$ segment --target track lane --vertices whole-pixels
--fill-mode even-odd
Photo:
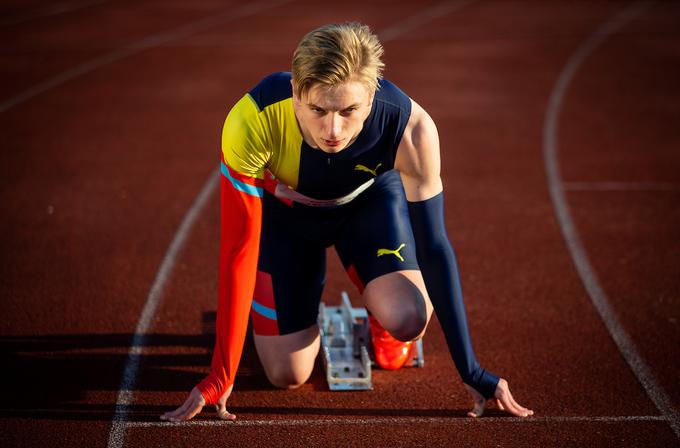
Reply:
[[[676,382],[680,369],[674,361],[680,356],[680,328],[677,324],[680,292],[678,260],[680,216],[677,212],[680,197],[675,187],[680,179],[680,158],[675,150],[680,142],[680,135],[674,122],[679,111],[676,102],[667,100],[680,94],[675,81],[680,74],[680,67],[675,56],[680,53],[680,39],[677,31],[679,6],[673,3],[640,3],[643,9],[616,32],[605,37],[578,69],[565,99],[565,115],[560,121],[560,145],[566,178],[578,180],[605,180],[622,188],[587,190],[569,193],[566,198],[574,207],[574,221],[579,231],[583,230],[584,250],[592,259],[591,268],[608,299],[610,309],[630,339],[623,351],[638,351],[628,360],[664,415],[668,416],[676,434],[680,439],[680,388]],[[635,188],[638,184],[650,188]]]
[[[3,294],[2,347],[10,350],[10,370],[14,386],[2,403],[16,410],[5,415],[2,426],[21,445],[43,444],[50,438],[72,445],[106,444],[118,379],[111,381],[111,373],[118,377],[131,337],[130,330],[140,313],[135,303],[143,299],[174,229],[215,159],[215,138],[202,132],[192,134],[192,123],[204,123],[210,104],[186,114],[194,99],[185,95],[158,97],[181,86],[190,89],[201,79],[205,65],[191,68],[173,66],[172,58],[156,59],[142,55],[128,59],[126,70],[115,66],[44,94],[38,102],[3,113],[3,129],[7,151],[3,153],[3,218],[2,262]],[[224,108],[222,85],[201,85],[203,93],[214,100],[213,115],[223,119]],[[51,415],[30,412],[35,402],[52,409]],[[22,347],[14,351],[13,340],[26,334]],[[54,351],[52,341],[61,338],[69,342]],[[84,416],[91,421],[85,429],[77,430]],[[169,191],[167,179],[182,187]],[[196,165],[185,164],[188,152]],[[192,80],[178,79],[177,72]],[[187,126],[176,130],[178,121]],[[48,418],[40,427],[34,423]]]
[[[524,95],[532,94],[544,87],[554,73],[547,69],[529,79],[538,85],[527,87],[520,76],[500,79],[496,76],[484,78],[483,74],[491,70],[492,63],[502,60],[509,63],[510,58],[491,51],[491,46],[499,43],[500,37],[507,38],[509,31],[513,31],[516,39],[524,40],[534,32],[534,28],[508,29],[503,21],[496,18],[512,12],[511,6],[487,2],[465,10],[467,15],[457,21],[442,20],[428,25],[418,36],[403,43],[388,46],[388,54],[396,55],[388,61],[388,76],[396,81],[417,99],[428,106],[441,117],[447,117],[446,121],[457,125],[447,132],[447,142],[460,142],[475,151],[468,157],[448,156],[449,168],[458,175],[446,181],[450,190],[448,208],[457,211],[450,214],[451,233],[464,257],[464,280],[474,328],[473,333],[478,352],[484,353],[489,362],[504,366],[522,379],[513,383],[524,396],[534,400],[552,392],[549,385],[537,385],[534,381],[541,380],[542,376],[528,371],[527,367],[548,368],[541,372],[557,375],[563,384],[576,385],[578,390],[588,390],[589,385],[576,377],[578,372],[566,363],[573,362],[581,364],[586,360],[580,355],[557,361],[547,356],[529,365],[527,358],[518,359],[516,353],[532,352],[542,357],[547,350],[570,350],[569,344],[561,345],[557,338],[572,328],[568,323],[558,323],[559,317],[580,318],[578,308],[568,304],[550,304],[558,309],[544,310],[541,299],[549,303],[552,298],[545,294],[543,288],[563,288],[564,296],[579,295],[579,290],[573,288],[571,277],[555,282],[546,281],[550,273],[549,266],[558,266],[565,270],[569,269],[568,265],[551,259],[554,248],[549,238],[538,234],[544,228],[545,208],[539,201],[546,198],[535,192],[533,175],[515,184],[510,176],[503,176],[503,165],[516,157],[494,159],[501,147],[494,145],[494,139],[500,135],[521,160],[530,152],[518,139],[518,133],[525,132],[531,133],[532,128],[526,123],[513,120],[513,110],[494,108],[511,103],[518,97],[514,94],[505,96],[505,87],[512,87]],[[214,69],[214,65],[203,62],[210,54],[222,50],[234,39],[240,45],[244,40],[238,27],[233,32],[227,31],[215,45],[211,45],[212,37],[221,35],[211,32],[211,37],[199,36],[180,45],[176,44],[129,61],[129,67],[150,68],[154,63],[158,66],[150,70],[155,73],[145,78],[141,88],[132,92],[131,97],[145,92],[144,86],[153,85],[161,77],[160,68],[171,66],[169,81],[160,83],[161,91],[172,93],[172,85],[180,86],[179,93],[186,92],[182,99],[163,102],[156,110],[144,105],[137,117],[159,116],[159,110],[186,107],[186,113],[163,117],[156,130],[152,122],[145,119],[138,123],[138,127],[125,127],[118,133],[143,135],[145,131],[152,130],[152,135],[163,135],[157,130],[170,127],[179,117],[187,120],[185,130],[180,130],[178,142],[160,139],[166,149],[175,146],[185,149],[191,146],[205,147],[193,163],[202,167],[180,166],[172,160],[186,160],[186,153],[176,150],[169,159],[168,172],[181,175],[172,177],[175,182],[187,186],[179,192],[181,196],[170,201],[175,226],[200,185],[200,180],[207,176],[206,166],[211,166],[215,136],[204,137],[205,121],[216,120],[216,130],[224,112],[225,98],[234,98],[265,72],[254,73],[258,70],[274,70],[286,61],[281,48],[287,45],[284,40],[280,46],[260,49],[269,59],[250,73],[242,71],[236,74],[225,63],[220,80],[229,79],[233,83],[227,87],[211,84],[198,86],[187,79],[193,77],[204,79]],[[200,370],[208,364],[196,358],[196,354],[208,359],[200,312],[187,319],[187,310],[176,306],[167,322],[171,338],[165,340],[162,333],[152,335],[152,341],[160,342],[157,357],[149,357],[151,370],[140,381],[143,403],[137,403],[133,411],[143,413],[149,418],[175,399],[156,380],[163,375],[177,397],[184,394],[183,384],[189,384],[201,374]],[[381,412],[390,415],[404,408],[404,401],[426,391],[436,396],[426,402],[415,401],[418,406],[416,413],[430,412],[455,413],[468,402],[455,379],[445,375],[451,372],[450,361],[440,352],[443,341],[432,328],[426,339],[426,351],[433,354],[428,360],[434,369],[429,371],[427,379],[437,384],[423,383],[422,376],[400,371],[400,377],[384,376],[380,383],[393,395],[385,401]],[[179,283],[168,290],[168,294],[186,306],[189,297],[197,305],[206,301],[208,310],[213,306],[215,293],[209,283],[216,280],[204,266],[210,262],[206,261],[217,227],[216,216],[206,216],[198,223],[197,234],[188,246],[196,249],[193,255],[187,253],[178,266],[186,273],[175,280]],[[250,385],[251,390],[240,391],[240,401],[235,403],[236,409],[247,418],[255,419],[263,413],[262,409],[270,409],[264,416],[279,411],[285,414],[287,407],[276,404],[282,401],[292,406],[292,412],[309,406],[309,397],[313,395],[325,400],[338,400],[331,395],[318,394],[323,386],[323,381],[313,380],[307,392],[313,393],[291,394],[262,389],[262,377],[258,378],[257,365],[250,364],[252,370],[243,372],[247,377],[239,384]],[[469,431],[427,426],[429,433],[411,428],[404,430],[390,426],[382,426],[363,431],[352,431],[361,441],[378,433],[387,438],[403,436],[405,440],[428,440],[435,444],[447,443],[452,437],[464,444],[478,439],[480,431],[474,427]],[[644,446],[653,437],[666,440],[668,431],[663,432],[664,425],[657,422],[653,426],[640,425],[606,424],[586,425],[589,429],[583,437],[592,442],[612,442],[612,434],[621,435],[624,439]],[[449,56],[435,64],[454,63],[456,76],[453,81],[444,74],[435,73],[436,81],[449,88],[461,86],[467,87],[451,99],[423,90],[422,86],[431,84],[431,80],[415,74],[413,79],[408,71],[423,70],[423,59],[437,58],[439,49]],[[138,428],[131,432],[131,444],[160,445],[170,436],[176,441],[180,439],[203,443],[208,441],[224,442],[223,431],[210,432],[196,431],[178,433],[175,429],[162,429],[157,433]],[[564,425],[542,425],[540,430],[520,430],[517,438],[545,441],[552,440],[552,434],[560,433],[567,444],[570,439],[576,446],[575,433],[583,433],[583,427],[578,424]],[[457,45],[436,45],[418,53],[416,41],[430,34],[430,39],[440,39],[438,32],[448,36],[455,36],[467,27],[479,34],[470,34],[472,42],[462,39],[463,43],[483,52],[475,58]],[[524,321],[522,328],[511,327],[510,324],[523,317],[521,312],[513,312],[517,298],[528,296],[539,300],[525,308],[534,320],[545,318],[547,322],[556,324],[556,334],[535,334],[537,323]],[[581,397],[561,397],[558,392],[558,398],[567,398],[562,404],[545,403],[541,410],[555,416],[573,413],[580,415],[585,410],[586,415],[611,415],[611,411],[599,413],[587,410]],[[80,422],[47,421],[43,428],[58,434],[56,439],[69,444],[77,442]],[[345,433],[310,430],[298,434],[296,440],[304,440],[310,444],[322,444],[330,438],[334,440],[347,440]],[[251,437],[277,437],[285,443],[290,441],[291,430],[285,429],[271,432],[235,432],[231,435],[247,441]],[[99,385],[104,391],[88,391],[84,401],[106,403],[112,402],[112,385],[103,382]],[[471,123],[494,123],[498,125],[512,119],[505,128],[503,124],[494,128],[499,134],[480,137],[474,134],[479,128],[465,128]],[[282,25],[293,32],[290,42],[296,41],[300,33],[307,30],[317,19],[310,16],[302,19],[298,25]],[[215,97],[221,94],[222,98],[215,98],[207,108],[202,103],[194,103],[189,93],[196,87],[201,87],[204,95]],[[190,57],[169,63],[168,56],[183,45],[197,47]],[[482,444],[491,443],[508,428],[502,423],[491,427],[481,439]],[[519,52],[516,41],[502,47],[515,52],[509,54],[537,61],[542,54],[526,56],[526,48]],[[146,158],[136,155],[134,160],[138,166],[130,176],[134,178],[143,177],[149,166],[144,165]],[[618,390],[629,392],[635,387],[627,378],[615,376],[609,380],[616,382]],[[107,197],[130,200],[133,190],[127,184],[119,190],[115,190]],[[487,245],[490,233],[496,241],[503,242],[504,253],[512,255],[505,260],[496,260],[499,246]],[[12,423],[18,432],[27,434],[35,430],[32,421],[23,420]],[[156,264],[146,263],[145,271],[154,273],[165,246],[158,244],[150,249],[156,251]],[[302,1],[297,7],[289,8],[281,14],[295,16],[313,6]],[[509,346],[521,348],[513,353],[504,353],[493,339],[501,336]],[[529,200],[522,210],[517,211],[513,196],[526,194]],[[557,30],[564,33],[564,54],[578,37],[568,32]],[[342,412],[349,405],[334,401],[327,408],[329,413]],[[84,434],[86,438],[101,430],[102,421],[95,421]],[[493,31],[482,37],[478,21],[485,18],[493,22],[485,29]],[[541,99],[540,95],[526,106],[529,116],[537,111]],[[118,315],[121,329],[136,320],[133,312],[126,317]],[[637,409],[629,409],[631,415],[640,410],[643,416],[650,409],[642,399]],[[544,7],[554,18],[565,17],[558,4],[554,9]],[[136,78],[128,74],[119,79],[122,85],[136,84]],[[176,75],[186,68],[187,62],[198,64],[185,77]],[[526,173],[527,163],[512,168],[508,174]],[[542,281],[529,278],[513,278],[512,272],[519,272],[520,277],[527,271]],[[160,231],[165,237],[166,244],[175,227],[167,226]],[[124,230],[133,235],[140,224],[134,220]],[[199,342],[191,339],[188,347],[182,334],[199,335]],[[72,306],[64,312],[84,316],[88,314]],[[111,69],[118,75],[124,75],[129,68],[116,66]],[[523,244],[528,241],[539,242],[538,248],[525,248]],[[249,56],[248,49],[241,49],[236,55],[242,59]],[[101,321],[82,324],[90,329],[98,324],[112,325]],[[503,241],[509,231],[517,237],[517,241]],[[48,324],[58,331],[63,329],[64,322]],[[402,390],[404,381],[413,382],[413,389]],[[187,354],[177,360],[178,368],[169,363],[179,354]],[[585,20],[576,24],[586,30],[591,23]],[[364,399],[358,404],[348,409],[365,409]],[[119,344],[118,352],[124,357],[126,349],[125,344]],[[590,329],[593,339],[600,337],[601,331]],[[508,308],[509,313],[495,313],[499,306]],[[531,18],[523,14],[524,25],[530,27]],[[88,278],[93,271],[84,270],[79,278]],[[507,278],[497,279],[497,272],[508,272]],[[53,212],[58,215],[64,209],[57,203]],[[538,262],[545,255],[549,261],[547,267]],[[336,12],[322,13],[323,20],[332,17]],[[498,177],[502,184],[500,188],[490,183]],[[105,77],[94,76],[96,83],[105,83]],[[526,222],[527,217],[538,220],[537,226]],[[607,13],[606,7],[595,7],[598,13]],[[148,182],[138,182],[140,189],[148,188]],[[474,297],[484,297],[487,303],[482,305]],[[601,370],[602,366],[591,366],[593,374]],[[95,261],[98,251],[94,247],[90,253]],[[116,169],[109,179],[121,174],[121,169]],[[149,274],[145,280],[147,289],[152,280]],[[115,239],[115,234],[106,232],[104,237]],[[552,22],[547,20],[543,24],[548,31]],[[409,62],[397,66],[402,56]],[[115,102],[115,94],[103,98]],[[75,319],[66,324],[76,329]],[[121,113],[113,107],[107,114]],[[124,214],[131,213],[136,207],[123,210]],[[41,319],[54,319],[47,312]],[[509,216],[517,223],[505,223]],[[144,291],[135,299],[142,302]],[[179,372],[178,376],[167,377],[171,372]],[[603,406],[594,410],[612,411]],[[69,97],[58,93],[60,101]],[[555,56],[553,70],[559,67]],[[489,198],[496,198],[497,202],[488,203]],[[484,207],[478,205],[485,200],[488,205]],[[488,88],[489,97],[481,94]],[[85,110],[86,101],[82,101],[81,109]],[[160,235],[150,235],[155,239],[161,240]],[[537,232],[534,237],[526,238],[532,232]],[[147,201],[147,207],[153,206],[153,201]],[[459,107],[451,108],[451,100]],[[15,123],[22,124],[22,119],[15,119]],[[76,418],[76,413],[72,412],[69,418]],[[158,96],[151,101],[163,101]],[[482,162],[479,155],[488,156]],[[472,64],[466,73],[467,62]],[[116,123],[124,123],[124,116]],[[69,172],[79,164],[73,164]],[[183,174],[182,169],[192,171]],[[595,391],[595,397],[603,392]],[[67,189],[68,194],[72,194],[72,189]],[[153,190],[160,195],[162,190]],[[125,221],[116,221],[117,226]],[[491,281],[499,284],[490,286]],[[257,42],[262,45],[266,39]],[[125,271],[129,277],[132,271]],[[538,15],[545,17],[544,11]],[[138,198],[134,198],[138,207]],[[146,247],[140,251],[146,253]],[[70,223],[80,222],[76,219]]]
[[[570,390],[561,395],[553,402],[541,402],[543,411],[555,415],[562,415],[572,413],[579,415],[592,415],[596,416],[598,411],[605,413],[611,412],[613,403],[616,410],[626,415],[633,415],[637,411],[654,413],[654,408],[639,389],[635,380],[630,373],[626,371],[625,366],[618,358],[611,359],[611,354],[617,351],[611,342],[609,348],[599,355],[596,351],[588,350],[584,353],[561,360],[556,360],[547,356],[536,361],[533,366],[543,374],[536,376],[517,365],[517,360],[499,351],[492,342],[487,339],[481,342],[486,342],[490,346],[485,348],[493,353],[488,357],[500,365],[507,365],[509,370],[513,371],[521,377],[525,375],[529,378],[528,382],[544,380],[540,387],[545,387],[546,397],[555,392],[550,388],[551,384],[545,385],[545,374],[555,375],[560,380],[560,384],[551,385],[558,388],[564,384],[574,385],[574,389],[581,391],[586,391],[589,396],[595,396],[596,402],[584,402],[581,395],[573,395]],[[568,341],[570,345],[566,345],[558,339],[565,334],[572,334],[574,330],[568,321],[561,325],[555,323],[567,316],[573,319],[580,317],[581,309],[589,309],[587,300],[580,289],[578,280],[573,274],[557,285],[548,283],[543,284],[546,289],[555,288],[559,290],[564,284],[563,293],[558,297],[551,300],[550,306],[562,305],[548,311],[538,309],[538,305],[529,307],[533,317],[545,318],[548,325],[540,330],[544,331],[539,335],[531,335],[536,329],[536,324],[532,319],[531,323],[525,322],[529,328],[502,329],[506,331],[524,332],[516,337],[509,343],[516,342],[516,347],[521,347],[526,344],[520,343],[522,337],[533,338],[534,343],[546,345],[546,341],[558,344],[555,348],[547,347],[531,346],[533,350],[552,352],[573,352],[575,342],[573,338]],[[263,415],[258,413],[257,409],[268,409],[273,406],[275,412],[285,412],[284,408],[276,407],[276,403],[284,401],[298,412],[303,412],[312,397],[323,401],[327,397],[321,397],[323,385],[323,379],[319,378],[318,371],[308,385],[304,386],[302,390],[290,393],[267,390],[262,373],[257,370],[256,362],[248,367],[246,378],[239,379],[245,383],[244,390],[237,390],[230,401],[232,408],[241,412],[240,418],[255,419]],[[385,385],[380,398],[385,405],[384,412],[396,412],[410,396],[418,390],[404,385],[417,378],[405,372],[399,372],[405,375],[395,381],[386,376],[381,379],[381,384]],[[465,218],[464,215],[474,211],[476,217],[480,216],[479,210],[473,210],[476,202],[486,195],[499,193],[498,186],[486,189],[478,187],[483,181],[467,178],[459,183],[460,191],[464,190],[467,185],[473,184],[482,191],[471,192],[473,197],[465,198],[470,192],[469,190],[456,196],[457,200],[464,201],[463,205],[458,206],[458,210],[465,210],[456,217],[456,222],[464,221],[463,227],[469,231],[476,228],[474,218]],[[511,194],[508,191],[505,195],[501,193],[501,198],[505,207],[487,216],[489,209],[482,209],[483,222],[499,222],[494,216],[510,216],[522,222],[514,224],[512,232],[515,236],[519,233],[524,235],[531,234],[538,235],[545,222],[541,221],[532,227],[521,229],[527,225],[526,218],[517,213],[513,213],[512,208],[516,208]],[[437,355],[437,347],[442,347],[443,340],[437,341],[437,335],[431,331],[428,336],[432,344],[431,351],[425,350],[431,353],[434,370],[431,370],[429,380],[434,380],[435,390],[451,381],[451,387],[455,390],[455,381],[451,378],[446,378],[447,370],[452,367],[445,365],[451,362]],[[518,291],[517,285],[512,285],[512,278],[499,282],[502,283],[490,291],[489,285],[483,285],[480,294],[486,296],[496,294],[502,300],[495,300],[496,304],[501,303],[515,308],[516,304],[509,301],[513,299],[512,290]],[[591,312],[583,325],[590,325],[594,328],[576,338],[586,345],[594,339],[608,341],[608,336],[600,324],[596,315]],[[452,393],[447,396],[438,399],[428,398],[429,409],[441,409],[441,412],[456,413],[450,403],[458,403],[464,407],[467,399],[461,394]],[[532,264],[529,259],[536,250],[536,246],[528,245],[522,249],[513,244],[506,243],[505,246],[510,248],[509,252],[516,250],[521,254],[506,262],[510,270],[511,265],[517,263],[517,259],[524,257],[531,263],[527,266],[516,268],[521,272],[535,273],[535,269],[539,266]],[[535,185],[543,181],[541,174],[542,167],[535,153],[526,155],[533,157],[530,161],[534,171],[539,173],[536,178],[522,179],[520,190],[524,196]],[[501,165],[505,160],[492,161],[486,160],[484,162],[492,166],[480,166],[476,160],[472,160],[472,165],[468,166],[474,174],[478,175],[481,168],[484,174],[497,177],[499,172],[503,172]],[[551,212],[546,194],[533,196],[529,195],[534,201],[537,196],[544,201],[542,206],[531,205],[530,210],[533,218],[539,217],[544,213],[544,220],[550,220]],[[512,322],[514,318],[521,320],[521,312],[517,312],[513,317],[507,317],[492,319],[485,319],[485,315],[472,317],[473,323],[482,320],[483,324],[476,324],[488,331],[488,326],[509,321]],[[542,289],[541,285],[532,284],[534,279],[530,275],[520,280],[519,297],[534,294]],[[569,270],[569,262],[562,250],[559,240],[551,240],[554,252],[563,254],[561,258],[563,266],[557,270]],[[499,247],[478,241],[479,245],[470,244],[474,249],[485,248],[491,260]],[[330,413],[337,412],[338,408],[342,409],[349,404],[343,404],[341,399],[328,394],[328,399],[333,399],[333,408],[327,408]],[[396,69],[400,75],[408,71],[404,67],[412,67],[424,71],[421,66],[411,60]],[[410,82],[417,86],[421,85],[424,76],[405,74],[406,83]],[[229,440],[236,441],[243,437],[243,431],[234,429],[229,436],[222,436]],[[572,295],[577,296],[581,294],[582,299],[575,303],[567,304],[560,304],[561,300]],[[598,385],[593,386],[586,381],[590,378],[595,378],[599,376],[602,380],[600,386],[602,390],[598,390]],[[550,83],[547,76],[545,77],[543,87],[543,98],[547,99]],[[619,433],[619,428],[611,427],[604,439],[609,440]],[[628,407],[626,401],[620,398],[623,395],[627,395],[637,402],[632,407]],[[537,396],[544,391],[531,393],[525,390],[521,392],[536,400],[540,400]],[[414,55],[408,52],[412,47],[402,43],[400,48],[405,55]],[[619,372],[606,379],[601,373],[610,369]],[[491,87],[491,92],[497,92],[492,86],[484,85],[484,88],[477,87],[474,92],[486,92],[486,88]],[[536,136],[536,150],[540,141],[540,127],[537,126],[534,132]],[[550,267],[540,266],[541,274],[547,276],[550,271]],[[502,238],[507,229],[503,228],[495,228],[496,233],[501,233],[497,236]],[[540,254],[545,255],[549,258],[556,256],[549,253],[548,249],[541,250]],[[606,390],[611,381],[617,383],[614,391]],[[474,59],[463,64],[465,68],[474,66]],[[436,46],[428,50],[434,53],[445,45]],[[489,237],[484,232],[478,231],[477,238]],[[463,133],[462,138],[470,137],[473,131],[468,129],[468,133]],[[474,78],[466,78],[471,74],[463,73],[465,80],[475,82]],[[521,79],[521,73],[511,80],[519,83]],[[672,438],[672,433],[666,429],[667,434],[663,437]],[[149,375],[148,384],[153,384],[153,375]],[[181,399],[185,392],[178,392],[176,398]],[[483,273],[485,264],[482,259],[482,266],[477,266]],[[437,64],[446,64],[446,60],[439,59]],[[513,145],[512,149],[515,153],[513,160],[516,160],[516,149]],[[462,104],[460,110],[470,111]],[[605,17],[607,11],[603,9],[601,16]],[[210,413],[208,412],[202,418],[210,418]],[[178,315],[182,313],[176,310],[171,314]],[[371,397],[367,396],[364,400],[373,401]],[[535,111],[538,115],[541,110],[537,107]],[[502,181],[513,183],[504,177]],[[501,188],[508,187],[508,183],[504,183]],[[554,11],[556,21],[559,14]],[[417,385],[418,388],[424,387],[422,383]],[[421,34],[415,40],[422,40]],[[394,70],[394,64],[400,64],[396,62],[390,65]],[[589,30],[584,26],[584,34]],[[485,54],[480,57],[488,57],[490,54]],[[556,66],[560,60],[555,58]],[[196,378],[200,377],[199,373],[195,373]],[[553,228],[557,236],[557,227]],[[497,437],[500,432],[493,432]],[[534,57],[543,57],[546,55],[538,55]],[[457,171],[465,171],[458,167]],[[395,385],[403,390],[395,389]],[[572,297],[567,300],[574,302]],[[403,86],[403,81],[397,81]],[[471,308],[477,308],[474,303]],[[536,123],[542,122],[537,118]],[[488,302],[484,305],[487,310]],[[414,90],[406,88],[408,92]],[[177,282],[188,281],[182,279]],[[580,36],[575,35],[574,40]],[[508,156],[512,157],[510,150]],[[315,440],[311,438],[304,441]],[[546,245],[542,238],[543,246]],[[161,396],[156,396],[157,401]],[[280,417],[270,416],[275,419]],[[568,54],[567,48],[564,53]],[[436,98],[442,100],[441,96]],[[467,98],[474,100],[478,98]],[[187,380],[188,385],[192,383]],[[655,428],[664,427],[660,425]],[[432,24],[433,28],[437,24]],[[469,66],[468,62],[473,62]],[[489,139],[494,137],[489,135]],[[534,365],[539,365],[538,369]],[[172,304],[169,300],[168,305]],[[269,414],[263,414],[269,417]],[[508,82],[507,78],[504,82]],[[483,110],[479,112],[487,112]]]

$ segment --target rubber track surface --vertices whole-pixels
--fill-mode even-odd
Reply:
[[[595,33],[634,3],[614,1],[358,1],[264,0],[253,3],[219,2],[78,0],[69,2],[7,1],[0,8],[0,134],[3,140],[0,155],[0,338],[6,378],[0,408],[0,438],[3,446],[192,446],[218,444],[234,446],[679,446],[676,418],[680,404],[680,212],[680,5],[676,2],[646,3],[618,29],[603,36],[577,66],[560,102],[555,137],[561,189],[579,240],[612,310],[670,407],[660,408],[622,354],[592,302],[562,232],[564,222],[556,213],[543,149],[549,105],[567,65]],[[308,383],[296,391],[279,391],[268,385],[249,338],[229,409],[238,415],[237,424],[220,424],[208,408],[189,425],[160,423],[158,415],[178,404],[207,371],[214,335],[219,222],[217,194],[209,190],[217,166],[221,126],[228,110],[253,84],[270,72],[289,69],[291,53],[302,35],[318,25],[347,20],[365,21],[385,39],[387,76],[429,111],[440,129],[448,230],[459,255],[472,336],[481,364],[509,379],[517,399],[537,411],[534,419],[518,420],[492,408],[479,421],[464,417],[470,404],[449,357],[439,325],[434,319],[424,340],[426,368],[375,373],[375,390],[361,393],[329,393],[320,363]],[[325,301],[336,304],[345,289],[358,305],[362,302],[331,250]],[[158,300],[142,333],[135,335],[144,308],[153,294]],[[133,373],[129,391],[119,391],[125,368]],[[198,208],[195,199],[207,184],[206,202]]]

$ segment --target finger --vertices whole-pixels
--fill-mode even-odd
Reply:
[[[187,400],[179,407],[172,411],[167,412],[162,415],[160,419],[166,420],[170,420],[170,419],[182,414],[186,409],[188,405],[189,401],[190,400]]]
[[[522,411],[514,406],[507,398],[508,397],[505,397],[501,398],[501,404],[505,411],[515,416],[522,416]]]
[[[533,411],[530,410],[522,406],[515,404],[513,404],[513,405],[515,412],[514,412],[517,416],[522,417],[528,417],[529,415],[533,415]]]
[[[198,400],[194,400],[192,396],[182,407],[169,416],[169,420],[174,421],[181,421],[186,420],[189,415],[193,417],[199,410],[203,407]]]
[[[531,410],[517,403],[517,402],[509,391],[508,390],[510,400],[512,401],[515,406],[525,411],[529,415],[533,415],[533,410]]]
[[[505,410],[505,408],[502,403],[500,399],[497,398],[495,399],[497,407],[501,410]]]
[[[502,407],[506,411],[514,415],[518,415],[521,411],[517,408],[516,408],[511,399],[511,395],[509,390],[505,389],[498,398]]]
[[[528,410],[525,409],[516,404],[513,400],[509,399],[512,397],[506,395],[502,401],[508,412],[516,416],[521,417],[526,417],[529,415]]]
[[[530,410],[518,404],[514,398],[512,394],[508,389],[507,393],[507,397],[508,399],[512,404],[515,409],[520,413],[516,414],[522,417],[526,417],[530,415],[533,415],[533,411]]]
[[[218,417],[222,420],[230,420],[232,421],[236,419],[236,415],[231,413],[227,411],[226,406],[226,398],[225,400],[221,400],[215,405]]]
[[[187,408],[183,413],[179,415],[170,419],[172,421],[184,421],[189,420],[195,416],[202,408],[202,406],[198,405]]]
[[[202,410],[202,406],[198,405],[200,406],[197,406],[191,410],[184,416],[184,420],[190,420]]]
[[[225,409],[223,410],[218,411],[218,416],[221,420],[225,420],[232,421],[236,419],[236,415],[229,412]]]
[[[486,401],[483,399],[479,400],[475,400],[474,403],[472,411],[468,412],[467,415],[474,418],[482,416],[482,415],[484,411]]]
[[[500,400],[500,404],[504,407],[506,411],[516,416],[522,417],[526,417],[533,414],[533,412],[521,406],[514,400],[507,381],[501,378],[497,387],[496,394],[497,399]]]

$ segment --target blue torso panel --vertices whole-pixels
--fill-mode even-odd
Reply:
[[[328,153],[310,146],[301,138],[297,123],[282,123],[294,119],[294,115],[286,111],[269,114],[267,124],[275,135],[288,133],[295,141],[295,151],[288,150],[288,157],[297,157],[298,161],[272,164],[268,167],[273,175],[292,187],[298,192],[308,197],[322,200],[338,198],[347,195],[372,178],[393,168],[396,151],[411,113],[411,100],[399,88],[387,80],[381,79],[375,95],[370,113],[356,140],[348,147],[337,153]],[[292,108],[292,92],[290,73],[280,72],[268,76],[253,89],[249,93],[261,112],[274,105],[283,104],[285,109]],[[276,159],[278,150],[274,146],[272,158]],[[296,182],[284,181],[296,177]],[[272,138],[275,146],[279,140]],[[297,174],[289,173],[297,168]]]

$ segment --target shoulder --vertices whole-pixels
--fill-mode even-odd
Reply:
[[[277,72],[269,75],[264,78],[241,98],[232,108],[229,113],[225,125],[225,131],[229,132],[231,137],[241,136],[247,138],[252,137],[254,133],[264,135],[267,130],[268,124],[261,113],[268,107],[292,96],[292,89],[290,83],[290,73],[284,72]]]
[[[268,76],[263,79],[237,102],[230,111],[225,121],[222,133],[222,151],[225,162],[234,169],[244,174],[260,176],[262,171],[269,161],[271,154],[271,128],[272,124],[266,116],[270,106],[280,103],[292,96],[292,89],[290,83],[290,73],[278,72]]]
[[[397,152],[407,156],[410,161],[431,157],[433,153],[439,154],[439,144],[437,128],[434,122],[430,116],[419,104],[412,100],[410,100],[412,110]]]
[[[375,96],[376,101],[396,108],[407,115],[410,115],[412,106],[410,98],[395,84],[385,78],[379,80],[378,87]]]
[[[291,76],[290,72],[277,72],[269,75],[263,79],[254,87],[248,93],[260,111],[271,105],[292,97]]]
[[[440,156],[439,137],[435,123],[426,111],[414,101],[411,100],[413,111],[410,118],[398,148],[395,163],[395,168],[400,171],[408,199],[412,201],[426,199],[441,191],[440,168]]]

